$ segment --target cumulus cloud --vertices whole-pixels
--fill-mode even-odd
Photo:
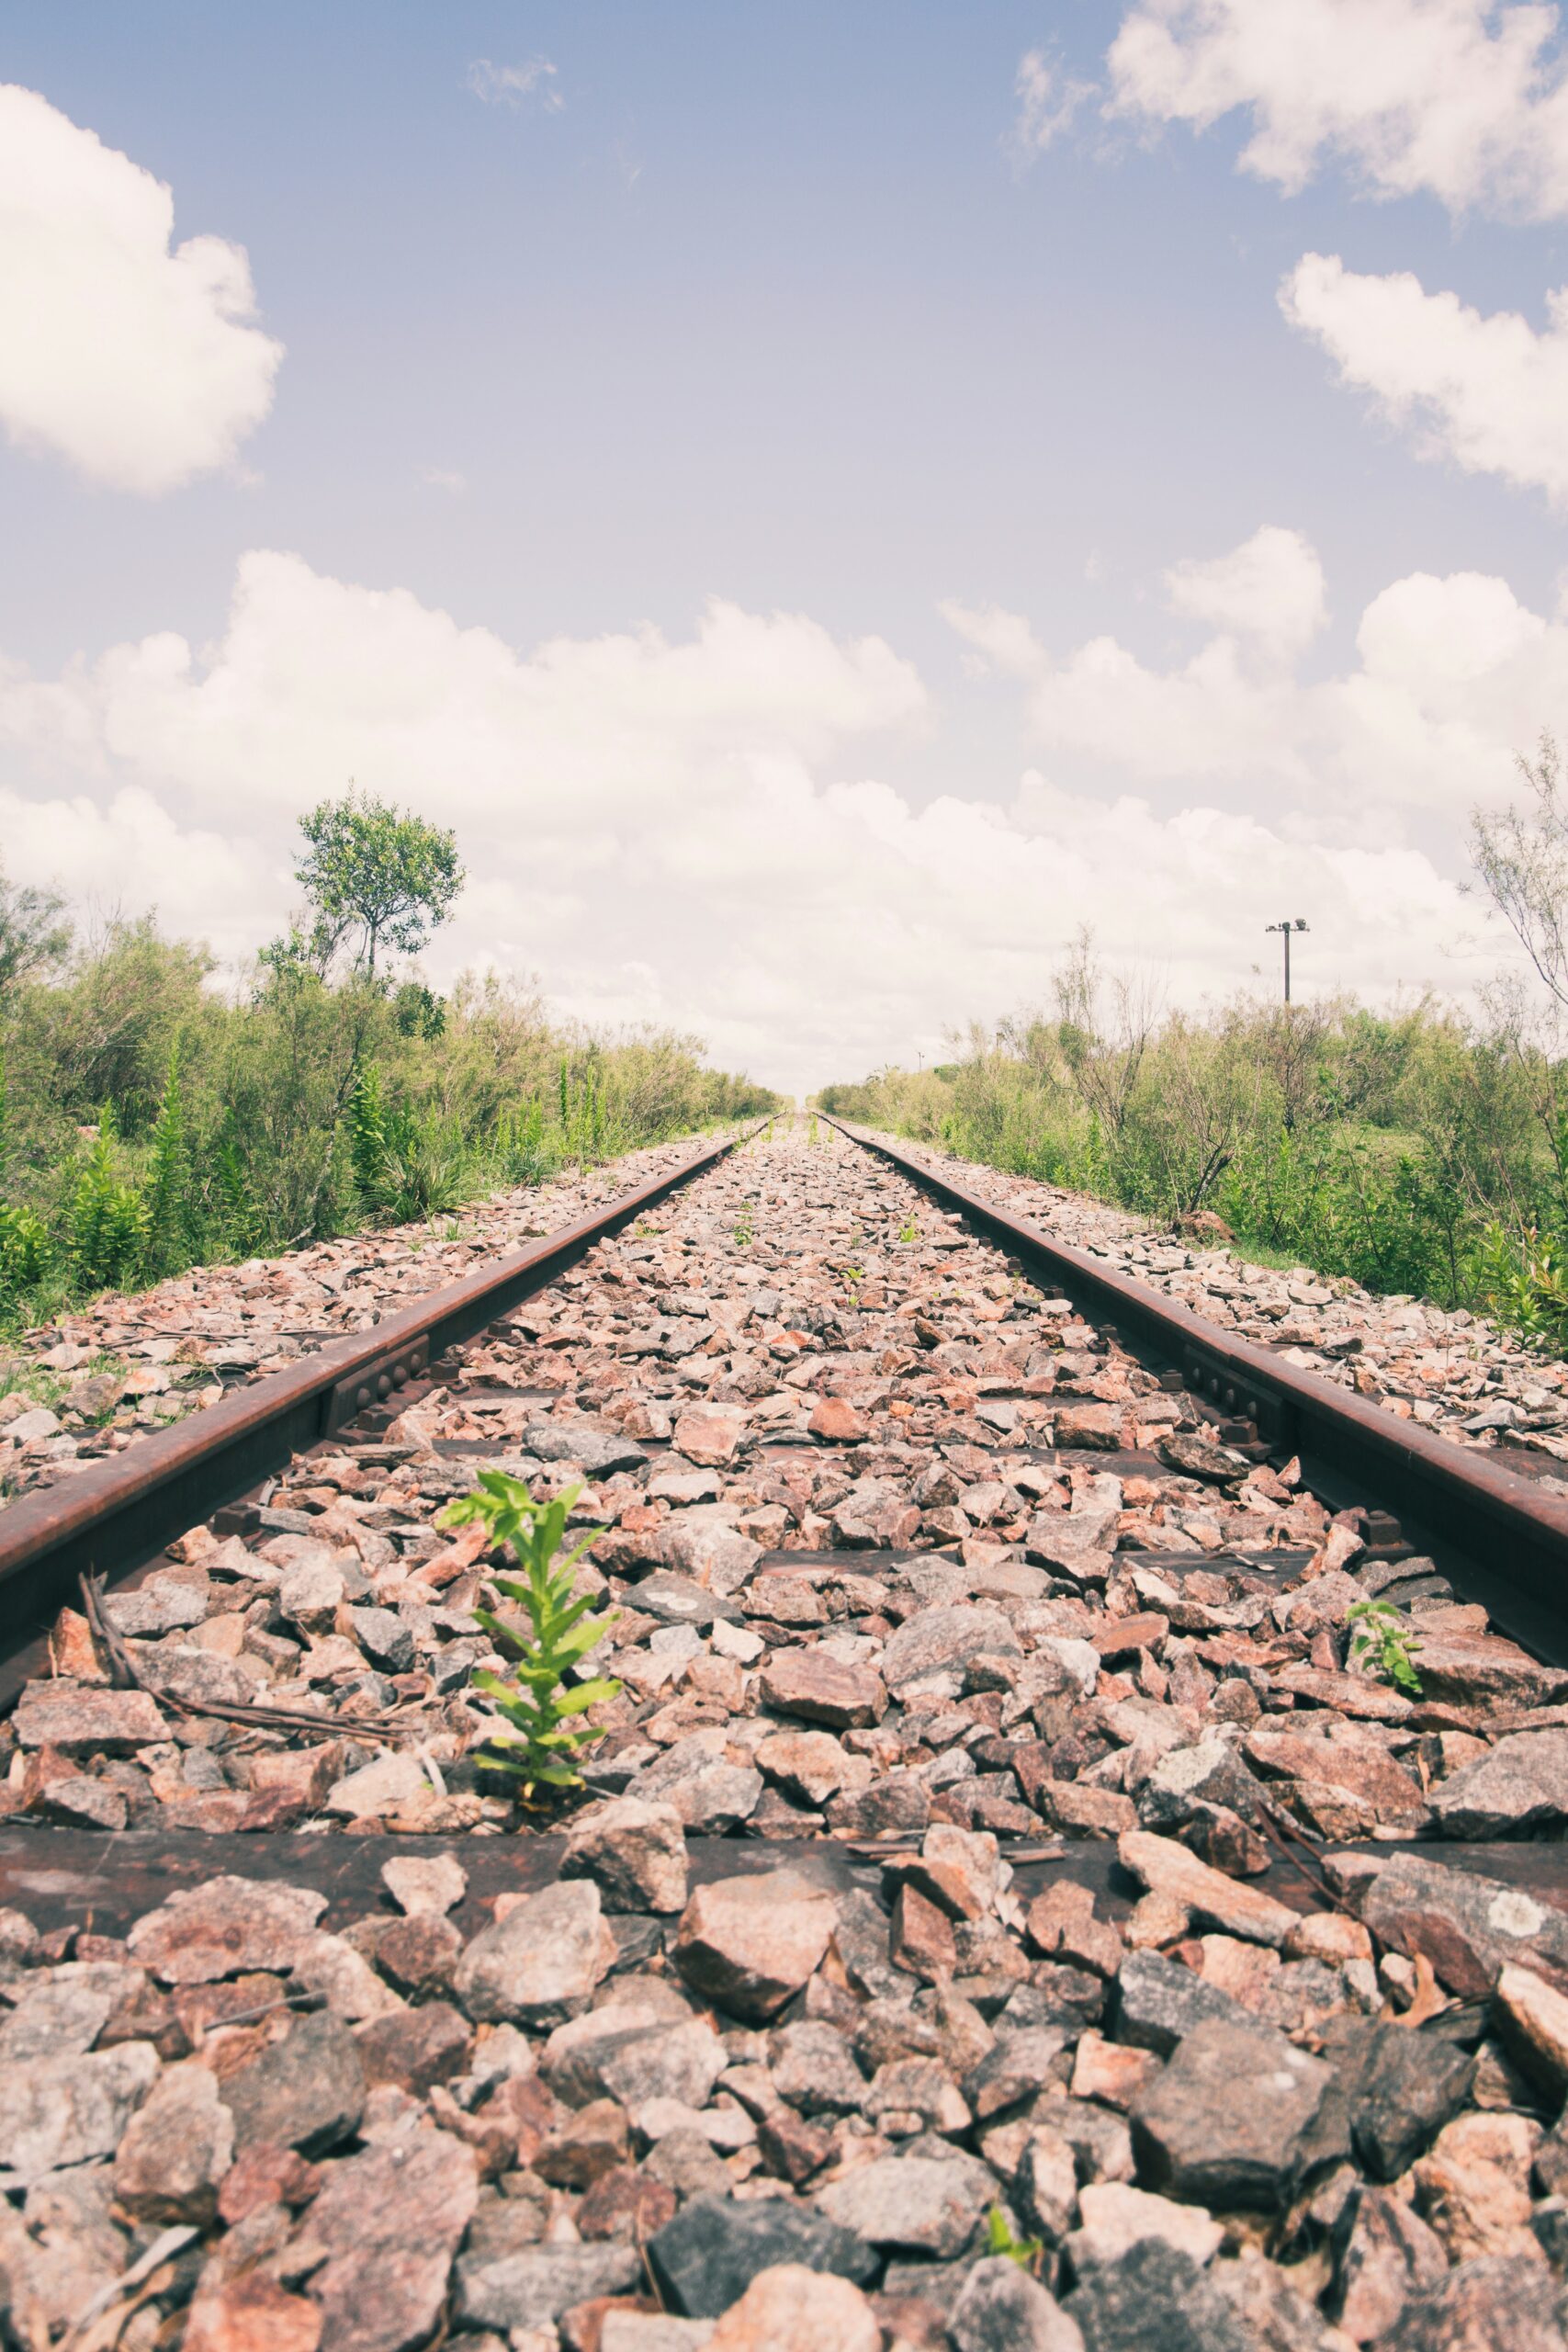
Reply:
[[[1186,616],[1211,623],[1223,631],[1254,639],[1269,657],[1286,660],[1303,651],[1323,627],[1326,615],[1324,572],[1316,551],[1299,531],[1266,525],[1238,548],[1219,558],[1204,561],[1186,560],[1168,571],[1165,582],[1171,609]]]
[[[1568,74],[1561,46],[1561,11],[1539,0],[1140,0],[1127,13],[1109,53],[1112,113],[1150,123],[1181,122],[1201,132],[1237,109],[1249,113],[1254,130],[1239,158],[1243,169],[1294,193],[1330,159],[1342,160],[1366,191],[1384,198],[1428,192],[1455,212],[1474,209],[1542,220],[1568,211]]]
[[[469,64],[464,85],[484,103],[503,105],[514,110],[532,101],[547,112],[559,112],[566,102],[557,85],[558,68],[543,56],[534,56],[516,65],[498,64],[488,59],[476,59]]]
[[[1082,105],[1095,94],[1095,85],[1066,75],[1059,62],[1039,49],[1032,49],[1021,57],[1015,78],[1016,114],[1006,143],[1017,165],[1025,170],[1072,122]]]
[[[1021,616],[955,614],[977,662],[1021,685],[1030,734],[1055,756],[1017,779],[948,790],[923,805],[892,781],[911,735],[942,723],[920,676],[880,639],[838,639],[810,618],[712,604],[685,635],[642,630],[516,650],[396,590],[371,589],[319,575],[296,556],[256,552],[243,560],[226,628],[209,649],[156,633],[39,679],[0,668],[0,820],[17,876],[157,899],[169,918],[238,958],[277,927],[288,907],[294,819],[350,776],[457,827],[474,880],[431,962],[438,982],[469,960],[541,975],[557,1000],[586,1019],[660,1019],[705,1033],[717,1056],[798,1090],[939,1044],[944,1024],[1043,997],[1053,958],[1086,919],[1113,956],[1165,958],[1179,998],[1246,979],[1259,906],[1291,885],[1334,983],[1376,989],[1451,978],[1442,950],[1466,920],[1451,879],[1399,833],[1400,786],[1423,776],[1437,741],[1466,804],[1519,732],[1515,713],[1553,674],[1568,684],[1568,627],[1529,616],[1496,581],[1403,581],[1368,609],[1356,671],[1316,689],[1299,684],[1291,664],[1321,608],[1314,551],[1282,528],[1169,576],[1179,625],[1214,631],[1188,665],[1160,672],[1107,639],[1053,661]],[[1213,806],[1217,786],[1242,773],[1267,791],[1266,818]],[[1317,789],[1320,761],[1347,786],[1337,808]]]
[[[1386,419],[1414,431],[1417,453],[1427,459],[1451,459],[1466,471],[1492,473],[1517,484],[1544,490],[1556,504],[1568,503],[1568,288],[1548,295],[1548,330],[1538,334],[1517,312],[1482,314],[1450,292],[1427,293],[1413,274],[1359,275],[1347,270],[1338,256],[1306,255],[1282,284],[1279,300],[1287,321],[1319,342],[1337,364],[1342,382],[1368,392]]]
[[[1098,637],[1055,657],[1019,615],[948,607],[950,620],[981,658],[1022,686],[1030,736],[1040,748],[1134,779],[1140,786],[1243,786],[1269,803],[1365,837],[1391,838],[1408,810],[1447,825],[1454,840],[1471,805],[1510,789],[1512,753],[1568,704],[1568,616],[1531,613],[1499,578],[1463,572],[1408,575],[1386,587],[1361,613],[1355,662],[1337,676],[1303,680],[1297,662],[1248,661],[1233,615],[1209,614],[1220,626],[1185,660],[1156,667],[1112,637]]]
[[[256,307],[245,250],[217,236],[200,235],[172,246],[174,201],[169,187],[27,89],[0,86],[0,419],[17,446],[62,457],[92,483],[153,496],[227,464],[268,412],[283,347],[254,324]]]

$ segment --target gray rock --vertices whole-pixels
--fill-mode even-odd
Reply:
[[[113,2154],[134,2109],[160,2075],[158,2055],[148,2042],[132,2041],[102,2052],[36,2061],[8,2068],[0,2106],[0,2166],[28,2178]]]
[[[134,1924],[126,1940],[136,1959],[164,1983],[185,1985],[212,1983],[229,1975],[259,1971],[286,1973],[293,1968],[308,1948],[327,1899],[320,1894],[285,1885],[220,1876],[202,1885],[179,1892]]]
[[[637,1609],[659,1619],[663,1624],[680,1624],[702,1627],[719,1622],[740,1622],[744,1613],[739,1602],[713,1591],[690,1577],[672,1572],[657,1572],[637,1584],[636,1598]]]
[[[11,1718],[19,1745],[24,1748],[53,1747],[67,1755],[96,1754],[118,1755],[169,1738],[170,1725],[152,1696],[141,1690],[119,1690],[78,1684],[62,1679],[28,1682],[18,1700]]]
[[[1346,2332],[1358,2345],[1382,2338],[1395,2323],[1412,2295],[1443,2278],[1449,2267],[1441,2241],[1397,2191],[1370,2186],[1358,2188],[1348,2199],[1334,2231],[1335,2293],[1332,2309]]]
[[[1256,2338],[1247,2330],[1213,2278],[1190,2257],[1156,2237],[1137,2241],[1119,2261],[1094,2267],[1064,2302],[1064,2311],[1078,2326],[1086,2352],[1260,2352]]]
[[[154,1695],[190,1704],[231,1706],[255,1703],[262,1675],[254,1659],[231,1659],[203,1649],[184,1646],[173,1638],[158,1644],[142,1643],[132,1645],[138,1675]],[[130,1692],[103,1694],[122,1697],[137,1695]]]
[[[650,1458],[642,1447],[616,1432],[585,1421],[558,1419],[532,1423],[524,1430],[523,1444],[537,1460],[550,1462],[570,1461],[580,1464],[591,1479],[606,1476],[618,1470],[633,1470],[647,1464]]]
[[[973,2267],[953,2309],[948,2329],[957,2352],[1085,2352],[1082,2332],[1046,2289],[1012,2260],[1004,2256],[984,2259]]]
[[[1431,1788],[1428,1801],[1439,1829],[1449,1837],[1478,1840],[1510,1836],[1540,1825],[1568,1820],[1568,1728],[1512,1735],[1498,1741],[1493,1749]]]
[[[287,2036],[221,2083],[219,2095],[232,2117],[237,2152],[259,2145],[293,2147],[309,2155],[324,2151],[357,2128],[367,2094],[364,2071],[354,2032],[333,2011],[298,2018]]]
[[[681,1911],[687,1898],[687,1860],[682,1819],[672,1805],[637,1797],[625,1797],[594,1806],[575,1817],[570,1826],[560,1870],[564,1878],[592,1877],[613,1909],[665,1913]]]
[[[143,1970],[117,1963],[72,1963],[33,1977],[0,2029],[0,2068],[44,2058],[62,2058],[88,2052],[118,2007],[131,2005],[147,1982]]]
[[[220,2100],[218,2080],[208,2066],[193,2062],[168,2067],[129,2124],[117,2153],[114,2176],[116,2201],[137,2222],[164,2226],[188,2223],[204,2228],[216,2218],[218,2187],[232,2161],[234,2140],[233,2118]]]
[[[1325,2055],[1335,2068],[1348,2109],[1354,2148],[1367,2171],[1377,2180],[1392,2181],[1404,2172],[1465,2102],[1474,2068],[1469,2053],[1444,2037],[1371,2019],[1359,2018],[1332,2025],[1325,2034]]]
[[[1056,2061],[1066,2045],[1066,2033],[1053,2026],[1011,2031],[999,2039],[992,2049],[963,2079],[963,2095],[977,2121],[982,2121],[1043,2091],[1057,2075]]]
[[[762,1775],[751,1768],[730,1764],[725,1758],[723,1733],[716,1741],[709,1733],[700,1732],[678,1742],[632,1777],[626,1793],[649,1802],[661,1802],[673,1809],[686,1831],[720,1836],[751,1816],[762,1793]]]
[[[971,1657],[981,1654],[1018,1656],[1021,1646],[1009,1618],[995,1609],[957,1606],[918,1611],[888,1638],[881,1662],[883,1679],[896,1697],[927,1676],[962,1667]]]
[[[871,2247],[854,2233],[807,2207],[774,2199],[739,2203],[728,2197],[705,2194],[696,2197],[647,2242],[648,2263],[664,2300],[682,2315],[716,2318],[739,2298],[761,2270],[793,2262],[865,2284],[875,2275],[877,2260]]]
[[[467,1947],[453,1976],[457,1998],[474,2022],[547,2026],[582,2013],[610,1966],[614,1947],[604,1931],[598,1888],[590,1882],[570,1880],[525,1897],[492,1926],[481,1931]]]
[[[413,1630],[393,1610],[371,1605],[348,1606],[342,1613],[349,1633],[374,1663],[389,1674],[405,1674],[414,1668],[416,1652]]]
[[[1200,2026],[1183,2039],[1159,2075],[1140,2093],[1130,2116],[1140,2185],[1166,2195],[1225,2210],[1235,2206],[1274,2211],[1288,2201],[1303,2172],[1332,2154],[1348,2153],[1343,2115],[1331,2113],[1318,2125],[1336,2079],[1330,2070],[1272,2030],[1255,2024],[1212,2023]]]
[[[610,2243],[538,2245],[493,2260],[462,2256],[457,2263],[457,2317],[464,2324],[532,2330],[553,2322],[576,2305],[595,2298],[634,2291],[643,2284],[640,2253],[635,2245]]]
[[[561,2025],[553,2031],[539,2056],[539,2071],[554,2094],[570,2107],[580,2107],[611,2095],[602,2069],[614,2055],[630,2046],[672,2034],[694,2020],[690,2007],[660,1979],[637,1986],[636,1996],[611,2002]],[[682,2091],[683,2103],[704,2105],[707,2095],[690,2100]]]
[[[660,2026],[655,2031],[618,2042],[601,2057],[598,2072],[607,2095],[632,2111],[654,2099],[671,2099],[695,2109],[705,2109],[728,2061],[721,2040],[705,2020],[694,2018],[684,2024]]]
[[[1461,2264],[1439,2281],[1411,2296],[1393,2331],[1381,2341],[1378,2352],[1568,2352],[1562,2284],[1543,2264],[1505,2256],[1485,2256]]]
[[[157,1636],[201,1623],[209,1611],[209,1589],[206,1584],[165,1582],[148,1584],[137,1589],[105,1596],[103,1612],[117,1632],[127,1637]]]
[[[868,2086],[843,2035],[823,2020],[801,2019],[776,2030],[770,2041],[770,2068],[774,2088],[784,2101],[807,2115],[824,2112],[856,2113],[865,2106]]]
[[[996,2196],[996,2182],[987,2166],[954,2152],[950,2157],[890,2156],[859,2166],[818,2193],[817,2208],[830,2220],[873,2245],[917,2252],[948,2260],[964,2249],[983,2212]]]
[[[1183,1826],[1203,1804],[1222,1806],[1249,1821],[1256,1821],[1261,1805],[1258,1783],[1230,1743],[1214,1736],[1190,1747],[1172,1749],[1157,1760],[1135,1798],[1141,1826],[1159,1832]]]
[[[1247,2024],[1247,2013],[1236,2000],[1190,1970],[1156,1951],[1136,1951],[1126,1954],[1119,1972],[1115,1987],[1117,2035],[1121,2041],[1168,2057],[1185,2036],[1204,2023]]]
[[[605,2312],[599,2340],[600,2352],[699,2352],[708,2343],[714,2329],[713,2321],[685,2319],[670,2315],[611,2309]]]
[[[1390,1861],[1371,1878],[1362,1906],[1363,1922],[1387,1948],[1409,1956],[1427,1955],[1442,1984],[1464,1999],[1479,1999],[1490,1993],[1503,1966],[1517,1964],[1534,1970],[1560,1991],[1568,1994],[1568,1914],[1502,1882],[1461,1871],[1418,1854],[1404,1852]]]
[[[477,2205],[477,2177],[473,2151],[446,2133],[423,2129],[372,2147],[331,2168],[309,2211],[307,2227],[311,2245],[327,2249],[328,2260],[310,2277],[310,2293],[322,2311],[322,2343],[339,2352],[411,2352],[431,2341],[446,2300],[451,2263]]]

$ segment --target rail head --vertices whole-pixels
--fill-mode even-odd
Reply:
[[[256,1381],[164,1430],[0,1509],[0,1626],[13,1641],[20,1626],[33,1632],[73,1595],[79,1575],[96,1570],[114,1579],[375,1402],[387,1401],[422,1376],[444,1350],[459,1342],[558,1276],[596,1243],[716,1165],[766,1122],[758,1121],[741,1132],[699,1147],[679,1162],[571,1224],[495,1260],[379,1321],[371,1329],[330,1341],[286,1370]],[[14,1700],[16,1677],[0,1662],[0,1708]]]
[[[847,1138],[886,1159],[1114,1325],[1130,1343],[1164,1355],[1202,1400],[1256,1422],[1271,1445],[1298,1453],[1314,1486],[1356,1493],[1398,1512],[1420,1547],[1440,1560],[1463,1556],[1465,1585],[1517,1639],[1556,1662],[1568,1663],[1568,1498],[1499,1463],[1495,1453],[1458,1446],[1235,1334],[994,1203],[886,1136],[823,1113]]]

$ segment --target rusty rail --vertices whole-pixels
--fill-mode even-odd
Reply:
[[[435,1358],[559,1276],[598,1242],[722,1160],[743,1136],[703,1146],[671,1169],[613,1200],[608,1205],[431,1294],[365,1331],[331,1341],[285,1371],[248,1385],[223,1400],[51,1487],[23,1497],[0,1511],[0,1707],[12,1704],[28,1675],[38,1669],[37,1637],[62,1605],[74,1600],[83,1575],[104,1574],[111,1583],[368,1408],[402,1395],[427,1374]]]
[[[1514,1639],[1553,1664],[1568,1664],[1568,1491],[1556,1495],[1519,1471],[1505,1468],[1492,1452],[1464,1449],[1284,1361],[1267,1347],[1244,1340],[998,1205],[887,1137],[821,1113],[846,1137],[883,1158],[1090,1312],[1101,1329],[1111,1327],[1135,1355],[1179,1373],[1185,1385],[1217,1413],[1255,1422],[1270,1447],[1300,1455],[1307,1484],[1338,1508],[1358,1502],[1396,1513],[1408,1540],[1449,1571],[1466,1598],[1477,1600]]]

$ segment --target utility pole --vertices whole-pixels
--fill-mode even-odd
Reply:
[[[1291,978],[1291,939],[1292,932],[1304,933],[1310,928],[1303,919],[1286,919],[1265,927],[1268,933],[1280,933],[1283,937],[1283,965],[1284,1001],[1288,1005],[1292,1000]]]

